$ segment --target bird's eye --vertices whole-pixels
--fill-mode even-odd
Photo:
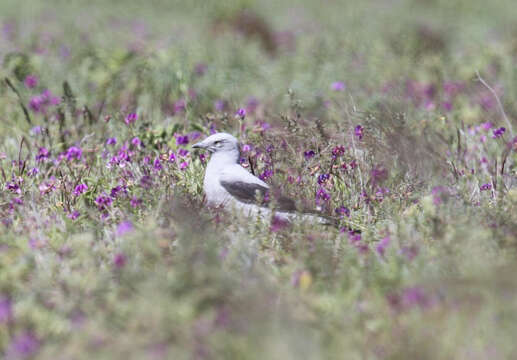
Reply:
[[[222,145],[222,141],[220,140],[217,141],[216,142],[215,140],[214,145],[218,146]]]

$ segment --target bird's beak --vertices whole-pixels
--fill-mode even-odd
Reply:
[[[205,149],[206,147],[205,143],[204,145],[203,142],[199,142],[197,143],[193,145],[192,144],[192,148],[194,148]]]

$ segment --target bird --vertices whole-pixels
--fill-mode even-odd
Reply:
[[[330,224],[334,220],[315,210],[304,209],[299,211],[294,200],[281,195],[272,197],[270,186],[247,170],[239,164],[240,154],[238,140],[230,134],[221,132],[210,135],[202,141],[191,146],[195,149],[204,149],[211,153],[205,172],[203,186],[208,208],[233,208],[249,217],[271,218],[274,214],[274,218],[282,221],[291,222],[300,217],[304,220],[314,220],[323,224]]]

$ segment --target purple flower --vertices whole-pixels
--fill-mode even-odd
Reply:
[[[42,130],[41,126],[35,126],[30,130],[31,134],[36,135],[40,134]]]
[[[123,268],[126,264],[127,263],[127,259],[125,255],[122,253],[118,253],[114,256],[113,261],[113,263],[116,268],[119,269]]]
[[[285,228],[289,225],[289,221],[285,219],[283,219],[277,216],[273,216],[273,218],[271,221],[270,229],[272,232],[276,232],[280,231]]]
[[[453,106],[451,101],[446,101],[442,103],[442,108],[443,106],[444,111],[448,112],[452,111]]]
[[[176,161],[176,154],[175,156],[174,152],[171,152],[169,156],[169,157],[168,161],[171,162],[171,163]]]
[[[488,183],[481,185],[480,188],[481,191],[487,191],[492,189],[492,185],[489,183]]]
[[[254,97],[250,97],[252,98],[249,98],[246,104],[246,109],[245,107],[246,113],[254,113],[256,110],[259,104],[259,101]]]
[[[265,169],[259,176],[259,177],[261,180],[265,180],[269,178],[273,175],[273,171],[269,169]]]
[[[331,89],[334,91],[344,91],[346,86],[345,85],[343,82],[339,81],[335,82],[334,81],[331,85]]]
[[[384,182],[388,177],[388,173],[387,169],[379,165],[373,168],[370,173],[372,184],[376,184]]]
[[[66,152],[66,157],[68,161],[71,161],[73,159],[80,160],[82,155],[82,151],[81,148],[75,146],[71,146]]]
[[[116,231],[116,235],[120,237],[133,231],[134,229],[134,228],[133,224],[129,221],[122,221],[117,227]]]
[[[189,155],[189,151],[185,149],[179,149],[178,151],[178,155],[182,157],[185,157]]]
[[[79,211],[75,210],[74,211],[68,214],[67,217],[73,220],[77,219],[80,215]]]
[[[336,215],[337,213],[340,217],[347,216],[345,217],[350,217],[350,211],[347,207],[343,206],[339,206],[341,207],[335,209]]]
[[[32,177],[36,176],[40,171],[38,167],[35,167],[33,168],[28,171],[28,175]]]
[[[180,166],[180,170],[184,170],[188,167],[189,163],[186,161],[182,161],[184,162],[181,162]]]
[[[21,190],[19,184],[14,182],[9,182],[6,184],[6,188],[12,192],[14,193],[21,194]]]
[[[316,199],[319,200],[327,201],[330,200],[331,196],[330,195],[323,187],[319,187],[319,188],[316,193]]]
[[[354,134],[359,140],[363,140],[362,139],[364,135],[363,133],[364,129],[361,125],[357,125],[354,130]]]
[[[37,162],[40,162],[50,157],[50,153],[49,150],[44,147],[40,147],[38,150],[38,153],[35,158]]]
[[[179,146],[185,145],[189,144],[189,139],[188,135],[183,136],[179,135],[180,136],[176,136],[176,144]]]
[[[135,137],[131,140],[131,144],[136,147],[140,147],[142,144],[141,140],[137,137]]]
[[[148,175],[144,175],[140,180],[140,186],[145,189],[149,189],[152,187],[153,181],[152,177]]]
[[[33,75],[29,75],[25,78],[24,83],[24,84],[27,88],[32,89],[37,86],[38,82],[38,80],[37,76]]]
[[[345,147],[342,145],[341,145],[333,148],[332,153],[332,158],[335,159],[343,155],[345,151]]]
[[[130,201],[130,203],[131,207],[135,208],[139,207],[142,203],[142,200],[138,198],[133,196]]]
[[[110,192],[110,197],[114,199],[117,198],[118,194],[122,191],[125,193],[127,193],[127,188],[124,186],[119,185],[114,187],[113,187]]]
[[[309,150],[304,152],[304,156],[305,160],[308,160],[315,156],[315,152],[313,150]]]
[[[318,184],[322,185],[322,184],[327,182],[329,180],[330,176],[329,174],[323,174],[319,175],[317,180]]]
[[[235,115],[241,118],[242,119],[244,119],[246,115],[246,110],[243,108],[239,108],[236,113]]]
[[[186,109],[186,103],[184,99],[178,99],[174,104],[174,111],[175,115],[177,113],[184,112]]]
[[[44,113],[48,106],[56,105],[60,103],[60,99],[54,96],[49,90],[45,90],[39,95],[32,97],[29,103],[29,107],[35,112],[40,112]]]
[[[218,100],[214,102],[214,107],[216,111],[220,112],[224,111],[227,107],[227,105],[225,101],[223,100]]]
[[[1,295],[0,298],[0,324],[5,324],[11,322],[13,318],[12,302],[11,301],[7,296]]]
[[[106,145],[115,145],[117,143],[117,139],[114,137],[110,137],[112,138],[108,138],[106,142]]]
[[[203,163],[205,162],[206,158],[206,154],[204,153],[200,153],[199,156],[200,161]]]
[[[99,211],[105,211],[112,203],[112,198],[108,196],[105,194],[101,194],[96,198],[95,203],[97,206]]]
[[[138,115],[135,113],[129,113],[125,118],[125,120],[124,120],[127,126],[128,125],[132,124],[138,119]]]
[[[24,332],[14,337],[8,347],[6,353],[8,359],[28,359],[36,354],[40,347],[40,342],[33,333],[29,332]]]
[[[82,194],[88,190],[88,186],[86,184],[82,183],[76,186],[73,192],[74,195],[77,196],[81,195]]]
[[[500,128],[493,130],[493,136],[494,140],[495,138],[499,138],[503,135],[506,130],[504,127],[500,127]]]
[[[377,253],[382,256],[384,256],[386,248],[389,246],[391,240],[389,235],[385,237],[377,244],[376,249]]]
[[[246,153],[252,150],[252,149],[251,145],[247,144],[244,144],[242,147],[242,153]]]
[[[154,170],[158,171],[162,170],[162,167],[159,157],[156,157],[153,163],[153,166]]]

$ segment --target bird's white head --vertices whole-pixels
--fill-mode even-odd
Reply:
[[[238,143],[237,139],[233,136],[227,133],[217,133],[208,137],[202,141],[193,145],[192,147],[195,148],[205,149],[210,152],[214,154],[219,153],[223,153],[227,152],[229,153],[233,153],[237,152],[237,157],[239,152],[238,147]]]

